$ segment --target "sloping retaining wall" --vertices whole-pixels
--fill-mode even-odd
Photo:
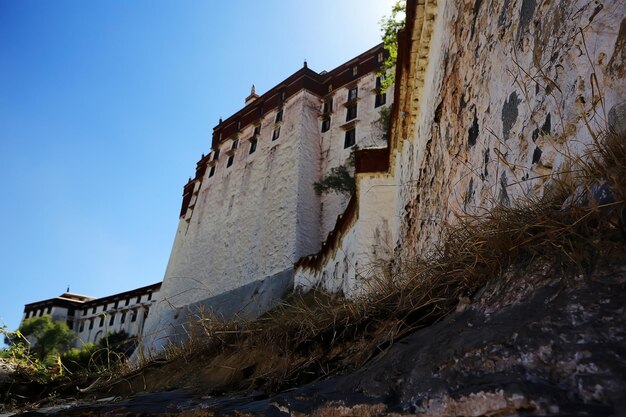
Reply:
[[[293,289],[293,271],[288,269],[267,278],[249,283],[229,291],[179,307],[164,308],[151,329],[142,335],[141,346],[134,354],[134,360],[145,359],[157,354],[170,345],[176,345],[189,340],[194,330],[189,323],[198,323],[205,318],[218,319],[222,318],[231,320],[256,318],[268,310],[278,305]]]

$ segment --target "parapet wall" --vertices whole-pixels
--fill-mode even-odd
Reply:
[[[303,290],[317,285],[355,295],[365,288],[373,265],[399,257],[426,257],[442,239],[445,225],[454,224],[460,214],[489,210],[500,204],[509,205],[524,195],[541,196],[553,175],[561,170],[571,158],[581,154],[592,142],[590,131],[606,129],[610,119],[623,118],[623,104],[626,99],[626,1],[477,0],[461,2],[420,0],[407,2],[407,26],[401,37],[390,137],[389,168],[386,172],[357,174],[357,193],[352,204],[356,209],[349,227],[344,227],[326,244],[333,249],[297,263],[295,286]],[[386,204],[376,203],[386,197]],[[373,203],[378,211],[372,214]]]

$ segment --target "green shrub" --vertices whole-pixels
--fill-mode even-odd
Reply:
[[[54,321],[48,314],[41,317],[35,317],[25,320],[20,327],[16,335],[21,336],[24,340],[9,338],[9,344],[22,343],[26,340],[30,340],[32,344],[29,350],[29,355],[44,363],[51,365],[55,364],[59,353],[68,351],[75,337],[75,335],[65,323]]]
[[[385,90],[393,84],[395,80],[395,67],[397,59],[398,47],[398,32],[405,27],[405,18],[406,0],[398,0],[393,6],[390,16],[386,16],[379,22],[381,26],[383,44],[388,53],[388,56],[378,73],[382,81],[381,90]]]
[[[320,195],[331,192],[350,196],[356,191],[356,185],[353,172],[354,172],[356,153],[358,147],[354,145],[350,156],[346,162],[342,165],[332,168],[328,174],[313,184],[316,194]]]
[[[315,192],[319,195],[330,192],[341,193],[348,195],[352,195],[355,190],[355,181],[352,173],[351,173],[346,165],[341,165],[331,169],[330,173],[318,181],[314,183]]]
[[[61,356],[61,361],[64,368],[70,372],[99,372],[109,370],[113,367],[126,359],[132,353],[136,346],[136,340],[123,330],[118,332],[110,333],[104,337],[97,343],[84,343],[81,349],[72,349]]]

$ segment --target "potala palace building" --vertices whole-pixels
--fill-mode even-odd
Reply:
[[[185,323],[203,314],[211,314],[226,318],[255,317],[278,303],[284,295],[293,290],[297,263],[322,250],[328,237],[333,235],[349,203],[349,196],[333,192],[316,195],[313,185],[337,166],[347,164],[356,149],[371,153],[365,162],[376,165],[376,158],[385,159],[386,139],[380,119],[382,109],[388,109],[393,100],[393,91],[384,89],[378,73],[387,55],[381,44],[330,71],[314,72],[304,63],[303,67],[264,94],[258,96],[253,88],[241,110],[214,127],[210,151],[197,162],[195,175],[184,187],[180,220],[163,283],[99,299],[67,293],[52,299],[26,305],[24,318],[50,313],[55,320],[66,321],[77,334],[78,343],[97,341],[107,333],[122,330],[134,335],[143,334],[143,345],[153,352],[186,335]],[[346,261],[334,267],[326,283],[332,290],[349,292],[357,274],[356,264]],[[313,283],[300,280],[299,286],[309,287]],[[363,158],[357,158],[357,164],[363,164]]]
[[[156,350],[178,337],[186,321],[208,313],[230,317],[258,315],[292,288],[299,292],[317,287],[354,297],[369,290],[368,284],[379,267],[430,256],[445,237],[446,226],[456,224],[461,214],[475,215],[529,197],[540,197],[573,156],[581,155],[593,141],[592,130],[618,129],[626,104],[625,22],[620,1],[608,0],[602,8],[588,1],[558,1],[496,0],[489,2],[457,2],[438,0],[407,0],[406,25],[399,35],[394,91],[379,91],[375,75],[385,55],[380,45],[326,73],[313,72],[305,66],[262,96],[250,95],[244,108],[215,127],[211,152],[199,161],[195,176],[186,186],[179,227],[159,299],[144,326],[145,351]],[[360,148],[355,154],[355,192],[350,199],[332,193],[318,198],[311,185],[349,158],[355,143]],[[376,122],[381,108],[391,107],[386,141]]]
[[[143,351],[149,354],[188,335],[187,322],[207,314],[226,318],[255,317],[275,305],[286,293],[319,287],[353,297],[365,291],[377,265],[429,256],[445,238],[445,227],[458,223],[459,215],[484,213],[500,205],[513,205],[518,198],[540,197],[569,162],[593,143],[594,133],[609,128],[623,133],[623,117],[626,107],[626,26],[620,0],[605,0],[603,8],[589,1],[558,1],[496,0],[489,2],[455,2],[439,0],[408,0],[405,29],[400,31],[394,90],[382,91],[376,75],[386,55],[381,44],[330,71],[317,73],[305,66],[259,97],[253,90],[241,110],[214,127],[210,151],[197,162],[195,176],[185,185],[180,220],[164,280],[142,328]],[[332,193],[318,196],[312,185],[347,160],[358,146],[355,156],[355,193],[350,197]],[[381,110],[390,107],[389,128],[384,133],[378,121]]]
[[[386,141],[380,118],[381,111],[391,105],[394,93],[382,89],[378,72],[387,56],[383,46],[379,45],[332,70],[318,73],[308,68],[307,64],[263,95],[257,95],[253,88],[242,109],[214,127],[211,150],[197,162],[195,177],[185,185],[179,225],[157,304],[146,322],[143,337],[146,348],[154,350],[187,335],[184,323],[205,314],[228,318],[257,316],[281,300],[293,287],[299,261],[322,250],[328,236],[332,235],[338,220],[349,204],[349,196],[332,192],[317,196],[313,185],[336,167],[347,163],[355,149],[369,149],[374,160],[378,152],[385,153]],[[335,290],[349,291],[356,275],[355,263],[342,262],[333,272],[328,283]]]

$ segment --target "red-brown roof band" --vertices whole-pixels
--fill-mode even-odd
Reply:
[[[84,301],[73,300],[57,297],[41,301],[26,304],[24,310],[26,312],[32,311],[44,307],[56,307],[79,308],[89,308],[98,305],[105,304],[119,300],[130,298],[150,292],[158,291],[162,284],[161,282],[157,283],[120,293],[104,297],[91,299]]]
[[[328,72],[320,74],[308,68],[306,64],[299,70],[236,113],[214,127],[212,143],[212,149],[216,148],[220,142],[225,140],[252,124],[257,123],[267,114],[280,106],[288,99],[303,89],[307,90],[321,97],[363,76],[379,69],[388,55],[382,43]],[[383,60],[378,59],[379,53],[383,53]],[[355,65],[357,69],[356,73],[352,72]]]
[[[321,97],[331,94],[335,90],[372,72],[380,69],[388,54],[382,43],[328,72],[317,73],[305,66],[236,113],[214,127],[211,149],[216,149],[221,141],[226,140],[250,125],[258,123],[264,116],[278,108],[288,99],[303,89],[307,90]],[[212,154],[208,153],[197,162],[195,177],[190,179],[184,186],[180,217],[184,217],[191,199],[194,185],[197,180],[201,180],[205,173]],[[381,53],[383,59],[379,59]],[[355,65],[357,70],[353,71]]]

